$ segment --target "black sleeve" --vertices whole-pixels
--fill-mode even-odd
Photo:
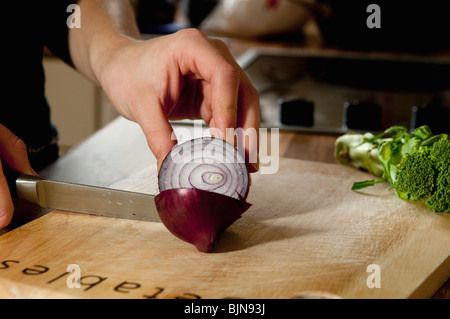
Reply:
[[[68,35],[69,29],[67,22],[68,17],[72,14],[72,10],[68,10],[68,6],[72,4],[76,4],[77,0],[47,0],[42,2],[41,10],[43,17],[43,31],[44,43],[52,53],[60,58],[70,65],[73,65],[72,62],[69,51],[68,40]]]

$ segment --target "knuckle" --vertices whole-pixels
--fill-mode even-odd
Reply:
[[[213,38],[211,40],[210,38],[210,43],[217,48],[222,51],[228,52],[228,47],[225,42],[219,39]]]
[[[223,76],[230,79],[231,80],[235,81],[239,81],[241,76],[241,73],[238,67],[226,61],[224,61],[218,70],[222,75]]]
[[[178,35],[183,38],[196,40],[197,39],[202,38],[200,39],[205,39],[206,37],[204,34],[204,33],[197,29],[193,28],[186,28],[188,29],[183,29],[177,32]]]

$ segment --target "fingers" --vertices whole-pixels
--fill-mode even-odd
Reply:
[[[240,82],[240,72],[228,65],[223,67],[216,72],[211,80],[211,103],[212,115],[214,119],[214,124],[223,134],[227,128],[236,128],[237,124],[238,110],[238,101]]]
[[[227,128],[236,128],[238,119],[238,100],[240,92],[241,82],[241,71],[239,67],[235,62],[228,50],[222,41],[216,40],[209,40],[217,49],[221,53],[217,56],[212,56],[218,60],[209,65],[215,69],[210,80],[211,84],[211,105],[214,122],[215,127],[225,134]],[[232,144],[233,140],[226,140]]]
[[[210,98],[211,117],[209,124],[213,135],[223,139],[230,143],[234,144],[234,135],[227,134],[227,129],[244,128],[244,137],[247,136],[248,142],[240,141],[245,145],[246,157],[250,171],[253,172],[258,170],[258,130],[260,126],[259,98],[258,94],[245,73],[239,66],[234,59],[226,46],[222,41],[215,39],[207,39],[205,36],[205,41],[198,41],[196,45],[195,57],[192,59],[194,66],[188,66],[192,72],[196,73],[198,77],[207,81],[210,85],[210,90],[209,94]]]
[[[236,63],[228,49],[224,43],[217,40],[213,42],[221,51],[231,69],[225,70],[224,73],[215,73],[216,76],[223,76],[221,80],[225,82],[224,87],[228,82],[229,88],[228,93],[217,85],[212,88],[213,92],[217,94],[217,102],[212,104],[214,120],[214,124],[218,129],[222,131],[227,128],[242,128],[244,133],[239,136],[241,145],[245,145],[245,156],[248,168],[250,172],[255,172],[259,169],[258,152],[258,147],[259,143],[258,138],[259,134],[258,130],[260,126],[260,112],[259,95],[244,71]],[[233,136],[227,137],[227,141],[233,143]],[[227,101],[228,104],[220,103],[220,101]]]
[[[14,206],[11,197],[6,179],[1,165],[0,166],[0,229],[6,227],[11,221],[14,210]]]
[[[29,162],[28,158],[27,149],[25,143],[4,126],[0,124],[0,157],[3,164],[16,171],[21,173],[33,175],[37,175],[32,168]]]
[[[173,133],[173,129],[163,111],[163,109],[158,101],[152,97],[147,96],[147,101],[142,101],[142,104],[147,106],[139,109],[139,114],[136,120],[141,127],[147,140],[149,147],[157,160],[157,169],[159,170],[164,159],[177,142],[174,134]]]
[[[13,214],[14,208],[9,189],[8,184],[4,175],[2,167],[0,164],[0,229],[6,227],[11,221]]]
[[[28,160],[27,148],[25,144],[7,128],[0,124],[0,200],[0,229],[3,228],[9,224],[12,218],[14,208],[9,189],[8,184],[4,175],[2,165],[5,165],[18,172],[28,174],[37,175],[32,168]]]
[[[241,86],[238,103],[238,127],[242,127],[244,131],[244,135],[241,141],[245,147],[247,167],[251,173],[253,173],[259,170],[259,139],[260,117],[260,107],[259,96],[256,90],[248,79],[242,81],[243,83]]]
[[[211,121],[209,124],[214,126],[222,136],[220,138],[226,139],[226,128],[235,128],[237,124],[237,105],[241,76],[240,69],[232,57],[225,45],[221,41],[208,39],[198,30],[192,29],[177,33],[181,40],[180,43],[192,43],[189,45],[183,45],[192,49],[179,52],[179,63],[181,74],[185,75],[190,74],[194,74],[195,78],[208,83],[209,106],[211,114]],[[209,112],[209,110],[203,110],[203,114]]]

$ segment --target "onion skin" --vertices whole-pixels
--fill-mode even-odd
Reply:
[[[243,197],[239,200],[225,195],[193,188],[177,188],[163,191],[155,197],[155,203],[160,217],[163,223],[169,231],[177,237],[196,246],[197,249],[202,252],[211,252],[219,240],[221,233],[239,218],[251,206]]]

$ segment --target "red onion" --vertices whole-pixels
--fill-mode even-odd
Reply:
[[[221,233],[243,214],[251,205],[246,202],[249,189],[249,175],[244,160],[233,146],[219,139],[205,137],[192,140],[175,146],[162,163],[158,177],[160,193],[155,199],[156,206],[161,219],[168,230],[181,239],[195,245],[199,251],[210,252],[218,242]]]

